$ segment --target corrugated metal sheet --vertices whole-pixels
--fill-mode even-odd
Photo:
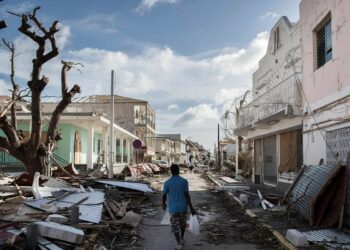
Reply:
[[[291,202],[296,202],[299,198],[298,205],[299,211],[303,217],[308,219],[310,216],[310,198],[315,197],[321,189],[326,181],[329,177],[335,170],[337,166],[326,165],[322,165],[316,166],[310,165],[305,167],[303,173],[295,184],[293,189],[291,191],[289,198]]]
[[[90,222],[95,223],[99,223],[101,219],[103,207],[104,197],[104,193],[99,191],[93,192],[74,193],[63,198],[57,201],[51,202],[53,200],[45,199],[26,201],[25,204],[30,206],[44,211],[48,211],[49,210],[41,205],[45,204],[49,204],[47,203],[53,204],[58,207],[64,209],[62,208],[67,208],[87,197],[88,199],[83,202],[79,205],[79,210],[80,214],[79,219]]]
[[[95,182],[96,182],[113,186],[121,187],[135,190],[143,192],[153,192],[153,191],[149,186],[149,185],[142,183],[126,182],[120,181],[102,180],[95,180]]]
[[[350,249],[350,236],[339,231],[332,229],[325,229],[321,230],[318,230],[306,232],[302,233],[307,237],[308,241],[312,242],[316,244],[320,244],[324,245],[324,244],[330,247],[338,249]]]
[[[330,185],[331,181],[335,177],[342,167],[338,166],[328,165],[310,165],[304,167],[303,171],[300,176],[293,185],[293,186],[289,194],[289,199],[291,203],[295,203],[298,210],[303,217],[308,220],[312,226],[317,224],[317,220],[315,216],[319,211],[315,210],[314,205],[315,205],[320,194],[325,193],[325,189]],[[332,214],[335,212],[334,217],[338,211],[331,210]],[[339,195],[341,196],[344,195],[345,200],[345,189],[343,194]],[[341,208],[343,204],[336,204]],[[332,192],[336,192],[341,191],[341,187],[340,189]],[[345,203],[340,200],[336,203]],[[332,185],[338,185],[338,183],[332,183]],[[327,199],[331,199],[328,194]],[[346,185],[346,176],[345,181],[344,185]],[[342,183],[345,180],[341,179]],[[324,202],[329,203],[329,200]]]

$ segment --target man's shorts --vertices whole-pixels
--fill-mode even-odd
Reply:
[[[178,233],[180,232],[180,228],[184,228],[186,227],[187,219],[187,212],[183,212],[179,213],[176,213],[171,215],[170,220],[171,225],[171,229],[173,233]]]

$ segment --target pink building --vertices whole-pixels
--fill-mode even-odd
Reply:
[[[322,158],[325,164],[336,164],[336,159],[342,163],[345,164],[348,159],[348,155],[350,151],[350,24],[349,20],[350,16],[350,1],[346,0],[302,0],[300,4],[300,24],[303,74],[301,80],[303,88],[303,138],[304,160],[304,164],[318,164]]]

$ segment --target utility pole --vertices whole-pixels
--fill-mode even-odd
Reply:
[[[114,154],[113,150],[114,136],[114,70],[112,70],[111,73],[111,104],[110,123],[110,135],[109,154],[109,165],[108,178],[112,179],[113,177],[113,160]]]
[[[218,167],[222,166],[221,165],[221,156],[220,141],[220,126],[218,123],[218,132],[217,130],[218,134]]]

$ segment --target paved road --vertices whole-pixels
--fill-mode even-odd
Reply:
[[[232,224],[239,222],[231,210],[227,200],[225,200],[223,195],[215,191],[211,182],[206,180],[198,174],[184,174],[183,177],[188,179],[190,187],[190,194],[194,205],[198,214],[201,225],[201,235],[195,236],[186,232],[185,239],[186,243],[184,249],[243,249],[256,249],[254,245],[245,243],[239,232],[241,230]],[[139,243],[140,247],[147,250],[152,249],[160,250],[175,249],[176,242],[173,235],[171,234],[169,225],[160,225],[164,215],[164,213],[161,208],[161,192],[151,196],[151,201],[157,210],[157,214],[149,218],[144,218],[139,228],[139,234],[142,239]],[[163,178],[151,182],[161,191],[164,182],[167,178]]]

